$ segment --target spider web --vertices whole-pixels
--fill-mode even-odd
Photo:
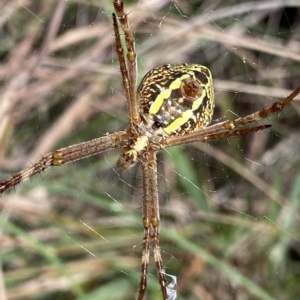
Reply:
[[[299,288],[299,179],[298,107],[296,103],[279,114],[264,121],[273,125],[272,129],[240,138],[170,149],[158,155],[159,192],[161,213],[161,248],[170,286],[177,280],[177,299],[297,299]],[[138,165],[123,174],[114,167],[120,151],[115,150],[73,164],[52,169],[2,196],[0,202],[2,207],[1,260],[2,265],[0,299],[65,299],[74,293],[78,298],[84,294],[90,299],[132,299],[139,282],[143,232],[141,216],[141,171]],[[87,4],[30,0],[17,3],[1,4],[1,35],[0,166],[0,181],[38,159],[41,155],[60,147],[84,141],[125,128],[127,121],[125,100],[114,50],[111,18],[112,6],[110,2],[91,1]],[[293,1],[265,1],[152,1],[130,3],[126,9],[136,39],[140,80],[147,71],[160,64],[190,62],[207,65],[212,71],[216,92],[216,111],[213,120],[223,120],[246,115],[284,97],[299,84],[300,5]],[[149,270],[149,299],[161,299],[154,263],[151,258]]]

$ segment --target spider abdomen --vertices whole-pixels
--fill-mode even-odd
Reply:
[[[213,114],[214,104],[214,95],[211,72],[206,67],[195,64],[181,64],[179,65],[164,65],[148,72],[143,79],[139,87],[138,91],[140,107],[140,112],[143,120],[147,123],[147,127],[157,134],[166,135],[180,135],[200,129],[204,127],[210,123]]]

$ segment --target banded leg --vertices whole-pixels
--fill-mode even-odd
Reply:
[[[118,57],[122,79],[124,89],[127,102],[128,106],[128,111],[131,116],[131,112],[130,91],[130,82],[126,63],[124,54],[124,50],[122,46],[120,36],[118,24],[117,19],[115,14],[113,12],[112,16],[113,20],[113,24],[115,36],[115,49]]]
[[[257,132],[271,127],[273,126],[269,124],[246,128],[244,128],[231,131],[223,130],[223,132],[211,133],[215,131],[212,125],[202,130],[201,133],[195,132],[188,136],[187,137],[183,136],[177,136],[170,138],[166,139],[162,145],[162,149],[167,149],[165,148],[181,145],[183,145],[194,142],[206,142],[218,140],[225,138],[238,137],[246,135],[253,132]]]
[[[126,131],[121,131],[110,135],[97,138],[92,140],[56,150],[56,151],[48,153],[30,167],[29,167],[10,178],[0,184],[0,194],[7,190],[28,179],[35,175],[44,171],[53,166],[60,166],[81,159],[98,154],[105,151],[122,146],[122,141],[126,139],[128,135]]]
[[[122,73],[123,83],[125,89],[130,119],[130,127],[133,128],[134,124],[140,124],[140,117],[138,104],[137,97],[137,67],[135,47],[134,38],[132,33],[130,29],[126,13],[124,11],[124,5],[123,1],[119,0],[114,0],[114,7],[120,24],[124,33],[127,52],[126,55],[127,61],[126,65],[124,53],[121,43],[120,39],[120,35],[116,17],[113,13],[113,22],[116,41],[116,51],[119,59],[121,72]]]
[[[298,86],[291,94],[281,101],[276,102],[269,106],[251,114],[245,117],[241,117],[236,119],[222,122],[207,127],[197,132],[197,131],[187,134],[183,136],[175,136],[167,137],[163,143],[162,148],[166,148],[170,146],[180,145],[194,142],[198,141],[203,142],[225,138],[234,137],[244,135],[251,132],[262,130],[266,128],[270,127],[270,125],[263,125],[257,126],[250,128],[242,128],[245,126],[253,122],[258,121],[262,119],[272,115],[278,113],[283,110],[285,106],[289,104],[300,92],[300,86]]]
[[[141,159],[143,175],[143,189],[144,193],[143,206],[143,214],[144,236],[143,242],[142,265],[142,272],[140,284],[140,289],[138,299],[142,300],[146,291],[147,283],[147,273],[149,262],[149,245],[151,240],[153,247],[154,258],[161,288],[162,294],[164,300],[168,298],[166,285],[166,281],[160,249],[159,244],[159,224],[160,222],[158,196],[157,183],[157,169],[156,152],[149,149]]]

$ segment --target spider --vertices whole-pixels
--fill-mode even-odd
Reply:
[[[175,282],[171,288],[167,284],[166,275],[161,255],[159,238],[160,220],[157,181],[157,163],[156,156],[159,151],[178,145],[182,145],[194,142],[204,142],[245,135],[249,133],[269,128],[271,125],[259,125],[252,127],[246,127],[251,123],[262,119],[279,112],[294,99],[300,91],[300,86],[285,99],[244,117],[224,121],[208,126],[212,119],[214,108],[214,93],[212,76],[210,70],[204,66],[196,64],[163,65],[148,72],[137,88],[137,68],[134,38],[129,26],[127,16],[124,10],[123,0],[113,0],[115,11],[112,16],[116,47],[128,108],[129,123],[125,130],[106,135],[92,140],[56,150],[45,155],[30,167],[13,176],[0,184],[0,193],[40,173],[53,166],[59,166],[116,148],[123,148],[117,166],[124,171],[139,162],[142,166],[143,188],[142,219],[144,231],[142,257],[141,276],[138,295],[137,299],[142,300],[145,296],[147,285],[147,274],[150,256],[150,244],[152,249],[162,295],[162,299],[174,299],[174,291],[170,289],[176,289]],[[120,27],[125,35],[126,52],[125,54],[120,40]]]

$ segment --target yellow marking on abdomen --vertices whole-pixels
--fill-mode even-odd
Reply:
[[[194,101],[192,107],[192,111],[194,111],[198,109],[202,104],[203,100],[206,95],[206,91],[204,88],[201,96],[202,97],[196,98],[198,99]]]
[[[202,104],[204,98],[206,94],[206,91],[204,90],[200,98],[199,98],[193,102],[192,109],[186,111],[182,113],[182,115],[175,120],[168,126],[163,130],[169,135],[173,132],[180,128],[183,125],[194,115],[193,111],[197,110]]]
[[[184,112],[183,112],[181,116],[182,117],[179,117],[163,130],[169,135],[173,132],[175,131],[188,121],[193,115],[193,111],[192,110],[188,110]]]
[[[170,89],[166,89],[162,91],[161,92],[157,97],[153,103],[151,105],[149,111],[150,114],[156,115],[159,110],[163,104],[164,100],[170,97],[172,90]]]
[[[182,81],[182,80],[187,78],[191,76],[189,74],[185,74],[183,75],[179,78],[175,79],[177,80],[172,81],[172,82],[169,87],[171,90],[175,90],[180,88]]]
[[[164,90],[162,90],[151,105],[149,111],[150,114],[155,115],[156,115],[162,106],[164,102],[164,100],[168,99],[170,96],[172,91],[173,91],[180,88],[182,80],[191,76],[189,74],[185,74],[178,78],[172,82],[168,88]]]

